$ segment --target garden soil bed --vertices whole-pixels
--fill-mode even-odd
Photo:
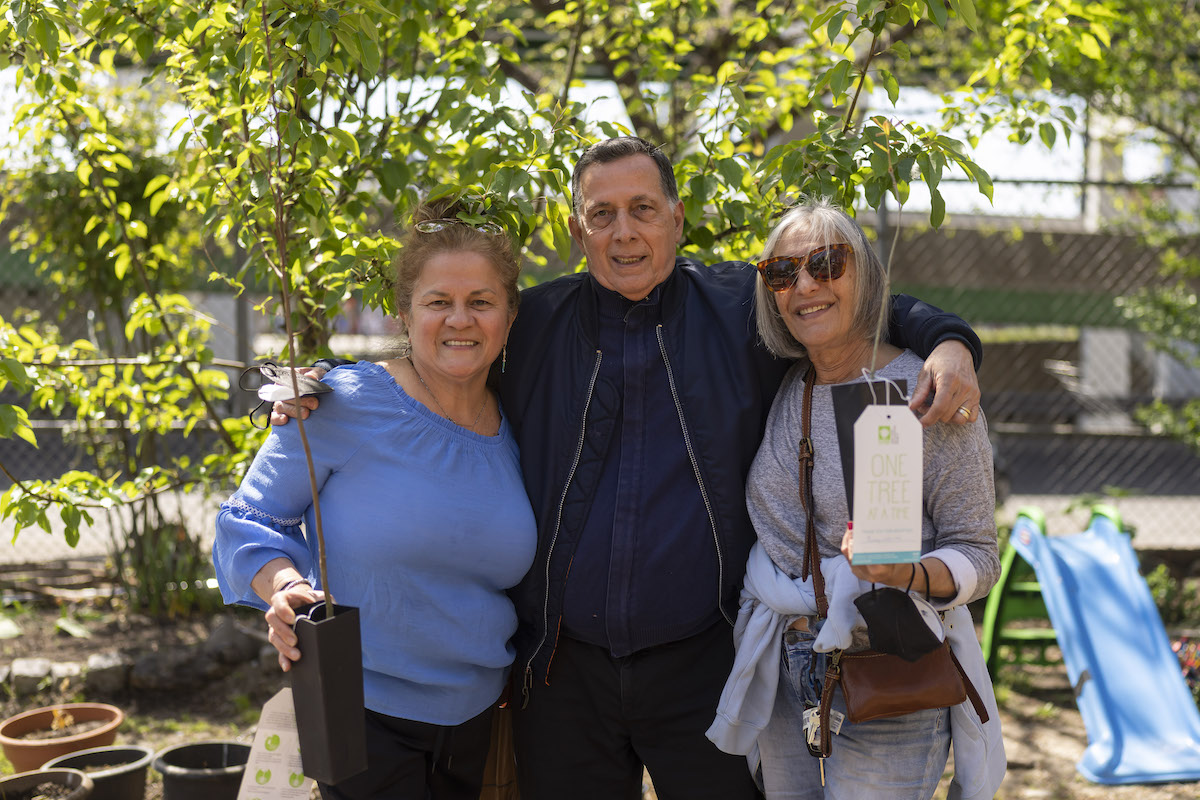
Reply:
[[[1018,800],[1192,800],[1200,796],[1200,783],[1187,783],[1109,787],[1089,783],[1073,768],[1088,740],[1062,666],[1043,667],[1005,668],[999,693],[1009,769],[998,798]],[[251,660],[204,685],[182,692],[123,692],[110,696],[86,696],[77,685],[51,686],[36,695],[19,699],[0,691],[0,712],[5,717],[52,702],[89,701],[112,703],[124,709],[128,717],[118,734],[117,743],[144,744],[157,750],[179,742],[224,737],[251,743],[260,706],[287,682],[276,666],[268,669]],[[66,609],[92,633],[89,638],[77,638],[56,630],[55,623],[64,610],[41,602],[2,611],[21,627],[21,637],[0,640],[0,665],[8,665],[17,657],[45,657],[57,662],[86,662],[89,653],[114,650],[133,658],[148,652],[192,646],[204,641],[222,616],[218,615],[191,617],[165,622],[92,605]],[[147,800],[161,799],[161,779],[151,769]],[[261,616],[246,611],[235,618],[249,628],[263,628]],[[651,787],[646,799],[655,798]]]
[[[69,796],[72,790],[71,788],[50,783],[40,785],[29,791],[15,795],[9,792],[5,796],[5,800],[61,800]]]
[[[32,696],[17,698],[9,691],[0,692],[0,719],[52,703],[85,701],[110,703],[121,708],[127,716],[117,735],[116,744],[142,744],[157,750],[176,743],[206,739],[233,739],[251,743],[261,706],[288,681],[276,666],[267,670],[254,660],[228,668],[223,675],[184,691],[123,691],[100,695],[85,692],[79,678],[57,681]],[[116,652],[134,660],[147,654],[202,645],[223,615],[185,617],[170,621],[158,621],[146,616],[127,614],[94,604],[67,608],[67,614],[92,634],[87,638],[77,638],[55,628],[65,610],[40,602],[3,609],[3,614],[15,622],[23,632],[16,638],[0,639],[0,666],[9,666],[15,658],[45,657],[56,663],[74,662],[85,665],[91,653]],[[260,613],[237,611],[234,618],[245,626],[266,629]],[[148,771],[147,800],[161,800],[161,777],[153,770]],[[12,773],[11,766],[3,761],[4,772]]]

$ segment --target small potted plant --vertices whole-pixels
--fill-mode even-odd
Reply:
[[[57,768],[59,769],[28,771],[0,778],[0,798],[7,800],[89,800],[93,790],[93,783],[86,773],[73,769]]]
[[[124,713],[114,706],[98,703],[68,703],[34,709],[9,718],[0,724],[0,746],[5,756],[18,772],[35,770],[56,757],[80,750],[112,744],[115,739],[117,729],[124,720]]]
[[[48,761],[42,769],[66,768],[79,770],[88,774],[94,784],[91,800],[143,800],[145,796],[147,772],[155,753],[152,748],[142,745],[111,745],[77,751]]]

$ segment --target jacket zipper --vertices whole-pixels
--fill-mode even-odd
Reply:
[[[684,441],[698,486],[708,515],[718,558],[718,581],[717,594],[718,606],[722,615],[731,626],[735,624],[726,611],[722,603],[721,590],[724,584],[724,564],[722,550],[719,539],[716,520],[695,454],[692,444],[687,424],[663,338],[663,324],[657,324],[656,331],[661,353],[666,369],[670,389],[681,425]]]
[[[547,552],[545,571],[545,593],[543,611],[543,635],[527,663],[525,669],[522,688],[523,700],[522,708],[527,707],[533,680],[532,664],[548,638],[548,617],[550,564],[553,552],[561,526],[561,519],[567,493],[581,458],[586,432],[586,420],[603,356],[602,351],[597,350],[595,363],[589,383],[581,421],[579,435],[574,459],[563,487],[557,511],[554,532]]]

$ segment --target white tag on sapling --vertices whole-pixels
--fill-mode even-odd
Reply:
[[[299,741],[290,688],[283,688],[267,702],[263,708],[237,796],[238,800],[308,800],[311,792],[312,780],[304,776],[301,765]]]
[[[853,564],[861,565],[914,562],[920,557],[923,461],[923,434],[921,424],[906,405],[868,405],[854,424]]]

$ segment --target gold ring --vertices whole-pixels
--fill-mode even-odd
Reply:
[[[962,415],[965,419],[969,420],[971,416],[971,410],[965,406],[961,406],[957,409],[957,413]]]

